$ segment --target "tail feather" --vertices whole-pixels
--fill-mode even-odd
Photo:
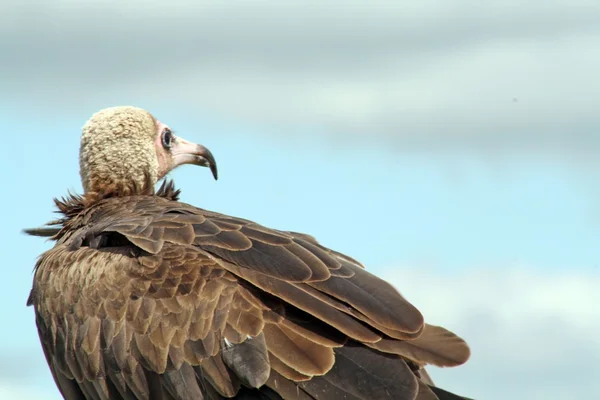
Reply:
[[[357,343],[351,342],[343,347],[335,349],[335,357],[336,361],[332,369],[323,376],[315,376],[306,381],[295,382],[283,376],[273,369],[266,384],[254,393],[255,397],[239,397],[240,399],[297,400],[373,400],[473,400],[452,393],[435,386],[425,369],[421,368],[416,374],[403,359],[394,355],[383,353]],[[248,396],[249,392],[243,395]]]

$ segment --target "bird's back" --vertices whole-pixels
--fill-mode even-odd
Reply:
[[[58,386],[66,399],[213,399],[229,398],[262,399],[461,399],[434,387],[422,368],[426,365],[453,366],[466,362],[470,352],[463,340],[441,327],[425,324],[419,311],[386,282],[369,273],[355,260],[322,246],[310,236],[270,229],[246,220],[209,212],[177,201],[177,193],[171,185],[164,185],[156,195],[109,198],[89,204],[76,196],[57,204],[66,217],[58,222],[60,230],[55,236],[56,244],[38,262],[29,303],[34,305],[41,343]]]

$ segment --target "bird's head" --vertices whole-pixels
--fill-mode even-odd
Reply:
[[[80,174],[85,194],[109,192],[127,195],[131,195],[149,191],[153,192],[154,185],[170,171],[183,164],[190,164],[209,167],[217,180],[217,165],[211,152],[203,146],[193,143],[174,135],[170,128],[156,119],[148,111],[135,107],[123,106],[103,109],[92,116],[83,127],[80,149]]]

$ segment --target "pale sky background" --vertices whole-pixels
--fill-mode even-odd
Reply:
[[[363,261],[371,271],[388,279],[423,312],[428,322],[446,325],[471,343],[473,358],[463,367],[431,371],[441,387],[481,400],[596,398],[600,392],[600,189],[600,4],[597,0],[511,1],[437,0],[317,2],[227,1],[0,1],[0,119],[3,128],[0,164],[4,177],[0,208],[3,212],[0,247],[3,282],[0,294],[0,399],[59,400],[39,344],[31,308],[25,307],[36,257],[51,244],[19,233],[22,228],[37,226],[53,218],[52,198],[80,189],[77,157],[80,129],[92,113],[106,106],[134,105],[146,108],[180,135],[210,147],[219,162],[220,179],[215,183],[207,170],[184,166],[173,175],[186,203],[255,220],[267,226],[310,233],[326,245]]]

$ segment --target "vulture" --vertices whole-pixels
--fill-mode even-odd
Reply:
[[[178,201],[180,192],[165,175],[184,163],[208,167],[217,180],[217,164],[209,149],[178,136],[146,110],[125,106],[106,108],[94,114],[82,128],[79,159],[83,195],[70,194],[54,200],[61,217],[39,228],[24,230],[27,234],[50,238],[54,246],[40,256],[35,266],[33,283],[27,304],[33,306],[40,342],[55,383],[65,400],[113,400],[263,399],[268,400],[457,400],[466,398],[437,387],[426,372],[425,366],[453,367],[465,363],[471,354],[465,341],[445,328],[424,322],[422,314],[389,283],[368,272],[360,262],[324,246],[310,235],[268,228],[252,221],[206,210]]]

